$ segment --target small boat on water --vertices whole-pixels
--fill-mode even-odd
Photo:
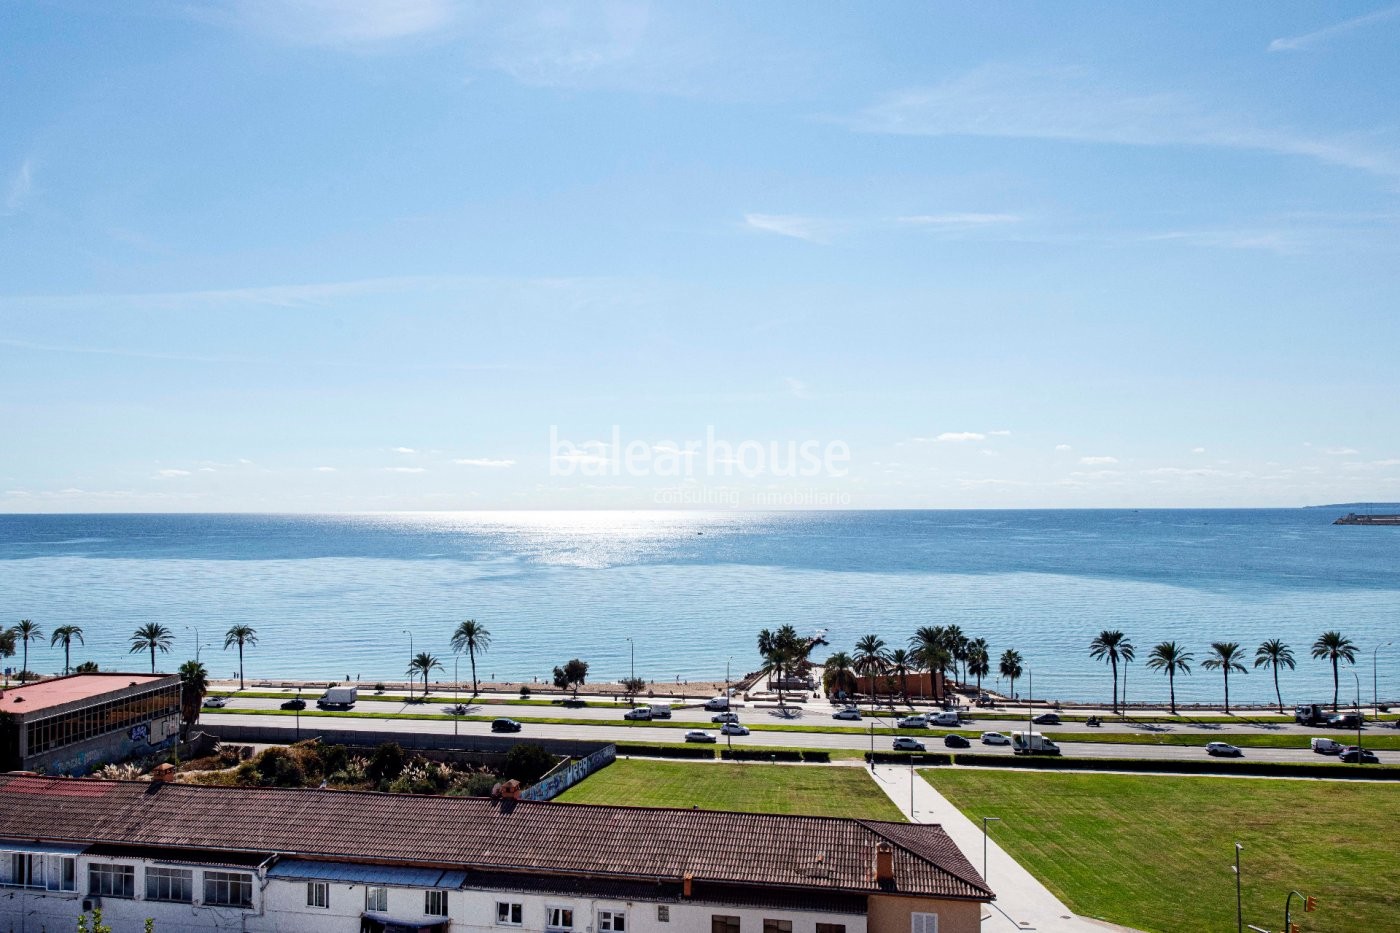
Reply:
[[[1332,522],[1336,525],[1369,525],[1400,526],[1400,514],[1368,514],[1348,513]]]

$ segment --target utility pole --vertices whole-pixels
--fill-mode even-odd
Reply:
[[[1237,897],[1237,933],[1243,933],[1244,928],[1242,916],[1242,884],[1241,867],[1240,863],[1242,847],[1241,843],[1235,842],[1235,860],[1234,871],[1236,879]]]
[[[1353,676],[1356,683],[1356,707],[1357,729],[1357,763],[1359,767],[1363,764],[1362,743],[1362,718],[1360,704],[1360,693],[1359,678],[1353,670]]]

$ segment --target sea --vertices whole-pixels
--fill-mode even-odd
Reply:
[[[1400,700],[1400,627],[1400,528],[1332,525],[1342,508],[1303,509],[737,512],[667,511],[452,512],[311,515],[219,514],[0,515],[0,625],[28,617],[47,632],[70,622],[84,628],[85,644],[73,644],[73,661],[94,660],[105,670],[148,670],[149,656],[127,650],[136,626],[159,621],[176,639],[157,666],[170,670],[197,654],[215,678],[237,672],[236,650],[225,649],[223,633],[234,623],[253,625],[259,642],[245,651],[249,679],[402,680],[412,654],[428,650],[444,662],[441,678],[468,677],[468,658],[455,659],[448,641],[458,621],[474,618],[492,634],[477,671],[482,679],[532,684],[572,657],[588,661],[591,681],[616,681],[632,672],[659,685],[736,677],[758,667],[758,631],[790,623],[803,635],[825,631],[830,647],[816,649],[818,659],[871,633],[897,648],[920,626],[957,624],[968,636],[987,638],[994,658],[1014,647],[1030,673],[1015,689],[1044,699],[1107,700],[1109,669],[1089,657],[1089,642],[1101,629],[1122,629],[1137,647],[1138,661],[1126,667],[1128,701],[1166,700],[1167,679],[1143,664],[1152,644],[1175,639],[1196,655],[1191,674],[1176,679],[1179,702],[1219,702],[1223,677],[1201,667],[1212,641],[1239,641],[1251,658],[1260,641],[1279,636],[1293,647],[1298,667],[1281,675],[1285,703],[1331,699],[1331,668],[1310,656],[1310,646],[1323,630],[1339,629],[1359,647],[1356,666],[1343,665],[1341,699],[1372,696],[1374,674],[1382,699]],[[1263,703],[1274,696],[1270,673],[1252,669],[1230,677],[1232,701]],[[30,646],[31,669],[58,672],[64,655],[46,639]],[[994,671],[987,685],[1008,689]]]

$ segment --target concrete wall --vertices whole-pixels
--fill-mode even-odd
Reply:
[[[868,898],[868,933],[913,933],[912,914],[917,913],[935,914],[938,918],[937,933],[980,933],[982,904],[977,902],[885,895],[875,895]]]
[[[173,746],[178,739],[180,721],[177,715],[149,721],[147,738],[132,741],[129,728],[25,758],[23,768],[43,773],[82,776],[110,763],[154,755]]]
[[[555,755],[585,757],[601,749],[610,743],[599,741],[552,739],[523,733],[495,735],[466,735],[456,736],[384,730],[319,728],[317,722],[325,722],[324,718],[305,721],[299,731],[292,725],[233,725],[220,722],[212,716],[200,722],[200,729],[218,737],[221,742],[253,744],[290,744],[298,740],[318,738],[327,744],[374,747],[386,742],[394,742],[408,750],[449,750],[495,754],[504,754],[517,744],[536,744]]]

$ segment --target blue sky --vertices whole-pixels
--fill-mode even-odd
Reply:
[[[1400,106],[1400,7],[1371,4],[465,4],[440,0],[169,3],[4,3],[0,11],[0,357],[0,511],[320,510],[647,507],[666,503],[870,507],[1258,506],[1400,499]],[[679,475],[625,462],[613,439],[658,453],[710,437],[766,453],[737,472],[705,450]],[[850,455],[812,477],[775,474],[773,450],[809,441]],[[577,445],[572,455],[550,447],[551,430]]]

